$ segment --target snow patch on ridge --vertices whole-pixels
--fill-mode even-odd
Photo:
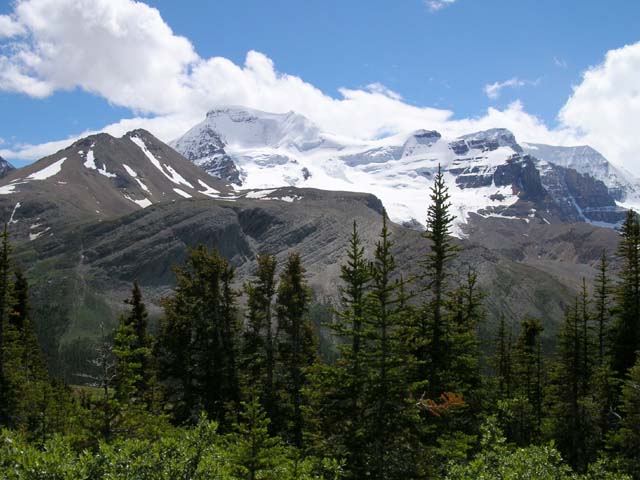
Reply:
[[[55,162],[41,170],[33,173],[27,177],[27,180],[45,180],[49,178],[54,176],[60,172],[63,164],[67,157],[64,157],[59,160]]]
[[[193,185],[186,180],[169,165],[162,165],[160,161],[149,151],[145,143],[141,138],[134,136],[129,136],[130,140],[137,145],[156,168],[168,179],[174,184],[187,186],[193,189]]]

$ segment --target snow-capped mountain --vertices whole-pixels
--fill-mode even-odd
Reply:
[[[268,189],[284,186],[367,192],[375,195],[382,200],[393,220],[419,226],[426,217],[429,189],[439,165],[443,169],[458,222],[459,233],[472,214],[507,217],[551,223],[584,221],[610,226],[616,225],[623,217],[622,206],[640,190],[633,177],[610,165],[600,154],[589,148],[564,149],[543,145],[519,144],[513,134],[505,129],[493,129],[449,139],[432,130],[418,130],[407,136],[396,136],[374,141],[362,141],[342,138],[322,131],[309,120],[297,113],[275,114],[238,107],[222,107],[209,111],[205,120],[171,143],[176,150],[207,171],[244,189]]]
[[[104,133],[93,135],[77,141],[68,147],[21,169],[13,170],[0,181],[0,201],[3,209],[10,208],[10,222],[17,224],[13,229],[33,239],[49,231],[54,219],[62,219],[67,223],[74,220],[91,218],[106,219],[137,211],[158,203],[187,198],[223,198],[231,191],[226,182],[210,176],[144,130],[135,130],[118,139]]]
[[[15,167],[10,163],[6,160],[0,156],[0,178],[1,178],[5,177],[8,173],[15,169]]]
[[[611,196],[621,205],[636,208],[640,203],[640,181],[623,168],[612,165],[604,156],[594,149],[588,146],[567,147],[528,143],[523,143],[522,146],[525,152],[543,161],[562,167],[574,169],[579,173],[591,176],[605,184]]]

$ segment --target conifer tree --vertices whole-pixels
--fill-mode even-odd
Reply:
[[[119,325],[115,334],[114,353],[116,357],[116,377],[115,381],[117,394],[120,401],[137,403],[142,402],[150,402],[150,391],[153,380],[152,376],[151,343],[148,331],[148,315],[138,283],[134,281],[130,298],[124,301],[130,308],[129,312],[121,316]]]
[[[369,470],[366,475],[370,478],[390,479],[411,477],[420,467],[413,454],[414,448],[420,448],[415,440],[412,422],[416,422],[417,410],[409,408],[408,393],[414,390],[414,385],[410,384],[409,374],[416,367],[412,355],[408,353],[403,335],[403,328],[406,322],[403,309],[405,302],[403,285],[397,277],[396,264],[392,252],[393,243],[387,221],[386,212],[383,212],[383,226],[375,250],[371,273],[372,277],[370,293],[367,297],[367,316],[370,323],[369,346],[366,355],[371,371],[367,399],[371,409],[367,419],[367,434],[370,444],[366,459]]]
[[[147,316],[146,309],[142,301],[138,283],[134,282],[131,297],[124,302],[131,307],[129,312],[121,316],[114,335],[115,376],[114,381],[115,396],[122,405],[137,405],[151,400],[147,395],[151,385],[150,356],[150,344],[147,329]]]
[[[586,362],[584,357],[585,353],[585,315],[584,311],[586,292],[583,288],[582,294],[577,298],[573,307],[566,310],[563,324],[559,334],[559,354],[553,370],[548,394],[549,414],[549,426],[551,433],[564,457],[575,469],[584,470],[593,457],[600,434],[598,424],[599,411],[592,398],[591,385],[591,372],[585,369]]]
[[[507,327],[504,315],[501,315],[498,329],[496,345],[496,351],[493,362],[493,366],[497,374],[498,388],[498,400],[504,400],[510,398],[512,390],[512,346],[512,336],[510,328]]]
[[[638,360],[634,366],[629,371],[622,388],[621,401],[621,411],[622,419],[620,427],[617,431],[613,433],[609,439],[609,447],[617,458],[625,472],[633,476],[633,478],[640,478],[640,360]]]
[[[305,279],[305,272],[298,253],[290,253],[281,275],[277,292],[276,306],[278,330],[278,358],[280,365],[279,392],[281,404],[276,420],[278,431],[283,431],[283,436],[299,448],[303,446],[303,408],[306,402],[303,396],[303,389],[308,385],[307,368],[313,364],[317,357],[317,349],[313,329],[308,314],[311,293]]]
[[[595,279],[595,296],[594,300],[595,318],[597,325],[598,366],[603,367],[607,352],[605,348],[607,333],[609,329],[610,311],[611,282],[608,270],[608,262],[606,253],[603,249],[598,268],[598,273]]]
[[[637,352],[640,347],[640,226],[637,213],[630,209],[621,230],[622,237],[618,250],[618,256],[623,264],[619,275],[620,279],[616,294],[616,318],[613,326],[611,350],[613,370],[620,379],[624,379],[629,369],[635,364]]]
[[[275,273],[277,264],[275,256],[266,254],[257,256],[257,270],[255,279],[245,284],[245,292],[248,296],[247,305],[247,324],[243,336],[243,350],[242,369],[245,375],[247,388],[260,397],[268,418],[275,414],[275,389],[274,385],[275,365],[275,335],[272,317],[273,313],[273,300],[276,289]]]
[[[427,282],[427,292],[430,298],[424,308],[422,324],[419,329],[422,340],[415,354],[422,367],[421,380],[429,379],[428,388],[429,396],[435,398],[446,390],[446,373],[451,362],[450,336],[452,332],[445,310],[449,272],[448,267],[458,249],[451,239],[451,228],[455,217],[450,212],[451,205],[449,192],[445,182],[444,175],[439,164],[430,195],[431,202],[428,209],[426,237],[430,242],[430,250],[424,261],[424,276]]]
[[[521,445],[526,445],[539,438],[542,419],[542,406],[543,398],[541,346],[540,337],[543,328],[539,320],[531,317],[525,317],[521,324],[521,330],[513,348],[513,358],[514,368],[513,373],[514,383],[513,414],[511,433],[515,441]]]
[[[479,291],[477,273],[469,266],[464,280],[454,292],[451,301],[452,331],[451,338],[451,363],[448,369],[448,384],[449,390],[453,390],[457,393],[464,395],[468,403],[475,403],[477,409],[479,400],[481,384],[480,366],[480,355],[479,342],[477,334],[477,327],[485,319],[485,313],[482,307],[483,293]]]
[[[367,473],[364,466],[366,450],[364,412],[367,407],[367,382],[371,375],[371,369],[366,354],[371,336],[371,328],[366,311],[366,302],[371,280],[371,271],[370,264],[366,258],[355,220],[347,251],[347,261],[341,266],[340,307],[335,310],[336,318],[334,322],[328,325],[336,337],[340,357],[332,364],[317,364],[312,371],[309,394],[314,423],[314,447],[320,454],[346,460],[345,471],[348,478],[361,478]]]
[[[210,252],[201,244],[189,252],[185,266],[176,268],[177,284],[174,295],[164,300],[165,316],[162,320],[158,342],[159,373],[167,391],[175,420],[179,422],[196,421],[201,411],[206,412],[209,417],[218,421],[224,426],[229,405],[239,404],[239,386],[236,355],[239,344],[239,327],[236,316],[236,294],[231,287],[234,271],[227,261],[216,252]]]
[[[232,454],[232,462],[237,478],[252,480],[277,477],[269,475],[277,470],[285,460],[285,450],[279,438],[270,436],[269,431],[270,421],[262,408],[258,397],[253,396],[248,402],[241,402],[240,419],[234,425],[233,442],[230,449]]]
[[[9,310],[9,306],[11,302],[11,294],[10,273],[11,271],[10,258],[11,247],[9,241],[8,227],[5,223],[2,235],[2,241],[0,247],[0,425],[7,425],[9,421],[9,417],[12,403],[15,399],[11,390],[10,382],[5,367],[7,355],[7,334]]]

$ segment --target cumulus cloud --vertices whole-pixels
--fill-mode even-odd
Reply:
[[[5,15],[0,15],[0,38],[6,38],[13,37],[17,35],[25,33],[24,27],[19,23],[14,20],[11,16]]]
[[[536,86],[540,84],[540,79],[532,81],[528,80],[522,80],[516,77],[512,78],[502,82],[497,82],[490,84],[485,85],[484,90],[487,97],[493,100],[499,98],[503,89],[508,88],[517,88],[525,86]]]
[[[640,120],[640,85],[637,81],[640,77],[640,42],[610,51],[606,55],[604,62],[587,70],[584,74],[581,83],[573,88],[573,93],[560,112],[559,117],[563,125],[574,128],[582,140],[636,173],[640,173],[640,136],[638,132],[638,124]]]
[[[435,12],[443,9],[455,3],[458,0],[425,0],[425,3],[428,8],[433,12]]]
[[[146,128],[164,141],[176,138],[202,119],[206,111],[216,105],[235,104],[272,112],[296,111],[308,117],[324,130],[355,138],[368,139],[425,128],[438,130],[448,137],[494,127],[510,128],[521,141],[567,145],[589,142],[614,161],[625,164],[634,151],[640,151],[640,138],[631,130],[638,116],[638,92],[633,80],[640,77],[640,44],[609,53],[604,64],[589,70],[561,112],[559,127],[550,129],[538,118],[527,113],[521,102],[513,102],[503,110],[490,108],[477,118],[455,119],[451,110],[415,106],[405,103],[400,95],[379,83],[373,83],[363,88],[341,88],[337,97],[328,95],[299,77],[278,71],[272,60],[261,52],[249,51],[242,65],[222,57],[203,58],[198,55],[189,40],[174,33],[155,8],[131,0],[18,0],[3,30],[4,39],[0,39],[0,90],[17,92],[39,98],[60,90],[79,89],[101,96],[111,103],[132,109],[134,117],[105,126],[102,130],[117,136],[135,128]],[[39,145],[13,145],[0,151],[0,155],[16,159],[36,159],[64,147],[74,139],[94,132],[84,131],[70,138]],[[537,83],[515,78],[489,86],[486,94],[499,95],[501,89]]]
[[[174,35],[157,10],[142,3],[126,0],[19,0],[10,19],[14,26],[12,42],[0,52],[0,88],[37,97],[44,97],[58,90],[68,90],[78,87],[106,98],[112,103],[146,112],[169,113],[178,109],[185,93],[189,68],[198,58],[191,44],[186,38]]]

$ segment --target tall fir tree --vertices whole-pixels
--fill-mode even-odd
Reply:
[[[371,370],[367,395],[368,413],[366,420],[366,434],[369,444],[364,458],[368,467],[367,478],[391,479],[410,478],[420,472],[422,467],[415,453],[421,447],[415,435],[418,412],[409,400],[409,393],[415,390],[415,386],[411,383],[410,374],[415,368],[414,356],[407,350],[403,332],[408,319],[404,318],[406,302],[404,285],[400,280],[392,250],[393,245],[386,215],[383,211],[383,226],[375,250],[374,259],[371,269],[371,291],[367,297],[367,320],[370,324],[366,360]]]
[[[450,211],[451,205],[450,196],[440,164],[431,189],[425,236],[430,242],[430,250],[424,261],[424,277],[427,283],[427,291],[429,298],[423,309],[423,317],[419,330],[421,339],[416,352],[416,356],[421,365],[420,380],[428,379],[428,396],[435,398],[447,389],[447,373],[451,360],[451,327],[445,307],[446,303],[449,272],[449,265],[458,250],[451,238],[451,230],[454,218]]]
[[[151,391],[154,381],[152,368],[151,341],[148,329],[148,315],[139,286],[138,282],[134,281],[130,297],[124,301],[130,307],[129,312],[121,316],[119,325],[116,331],[114,349],[117,361],[116,370],[116,391],[121,401],[150,403],[153,395]]]
[[[240,390],[237,366],[237,350],[239,346],[239,325],[236,308],[236,293],[231,287],[234,271],[227,261],[215,251],[211,252],[201,245],[190,251],[185,266],[176,268],[177,284],[174,295],[164,300],[165,315],[161,322],[157,346],[160,377],[167,391],[176,422],[196,421],[202,411],[225,427],[229,408],[235,411],[240,398]]]
[[[613,326],[611,350],[612,367],[619,379],[624,379],[628,371],[636,362],[637,352],[640,347],[640,224],[638,220],[638,214],[631,209],[627,214],[621,229],[622,238],[618,248],[618,256],[622,264],[621,270],[619,274],[620,279],[616,294],[616,306],[615,310],[616,316]]]
[[[608,447],[624,472],[630,474],[635,479],[640,478],[640,360],[638,360],[634,366],[630,369],[623,384],[621,392],[621,421],[618,429],[612,433],[608,439]]]
[[[366,358],[366,354],[371,336],[371,328],[367,314],[367,297],[370,288],[371,276],[370,262],[367,260],[355,220],[347,249],[347,260],[341,267],[340,306],[335,312],[335,321],[327,325],[335,336],[340,356],[333,364],[317,364],[312,371],[309,395],[315,425],[312,429],[314,448],[321,455],[345,459],[345,474],[347,478],[362,478],[366,475],[365,458],[365,413],[367,406],[366,393],[371,370]]]
[[[609,276],[609,267],[606,253],[603,249],[598,267],[598,272],[595,279],[595,294],[593,299],[597,332],[598,361],[597,363],[600,368],[605,364],[605,357],[608,353],[605,347],[607,343],[607,336],[609,328],[611,301],[611,280]]]
[[[266,413],[270,419],[275,413],[275,406],[276,402],[274,381],[276,365],[275,344],[275,334],[273,320],[274,298],[276,291],[276,280],[275,275],[277,263],[275,256],[267,254],[262,254],[257,256],[257,271],[254,279],[244,285],[247,298],[246,328],[243,334],[242,369],[245,379],[245,389],[253,392],[248,396],[257,395],[260,399]]]
[[[542,420],[543,396],[541,347],[540,336],[543,330],[541,323],[537,318],[525,317],[521,323],[521,329],[513,349],[513,395],[511,401],[511,408],[512,416],[509,431],[511,437],[518,445],[526,445],[540,438]]]
[[[279,385],[280,408],[274,419],[278,431],[297,448],[303,447],[303,438],[304,424],[303,409],[306,404],[303,391],[308,384],[307,370],[317,360],[317,347],[312,325],[308,314],[311,297],[311,293],[306,282],[305,273],[300,257],[297,253],[290,253],[281,275],[277,291],[276,307],[278,331],[278,358],[280,366]]]
[[[547,395],[547,403],[549,408],[548,421],[548,428],[564,457],[575,469],[584,470],[593,457],[600,435],[598,423],[599,411],[592,400],[591,383],[591,372],[588,359],[584,358],[590,354],[584,347],[589,344],[589,331],[585,328],[586,314],[585,314],[587,290],[584,287],[582,292],[575,300],[574,306],[566,310],[563,324],[559,333],[559,350],[556,362],[552,369],[551,379]]]
[[[449,389],[463,395],[469,404],[473,404],[476,409],[478,408],[481,394],[481,383],[480,361],[481,357],[480,346],[477,332],[478,326],[485,320],[485,314],[482,304],[484,294],[479,290],[477,273],[469,266],[464,279],[452,294],[450,300],[451,324],[451,363],[448,369],[449,380],[447,381]]]
[[[10,256],[11,248],[9,241],[8,227],[5,223],[2,235],[2,239],[0,247],[0,425],[8,425],[12,404],[15,400],[5,366],[7,358],[7,336],[8,320],[12,293],[11,290],[10,275],[11,271]]]
[[[498,329],[496,343],[496,350],[493,358],[492,365],[495,371],[498,385],[497,396],[497,400],[505,400],[511,397],[512,389],[512,373],[513,369],[512,360],[512,352],[513,344],[511,328],[507,325],[505,316],[501,314]]]

